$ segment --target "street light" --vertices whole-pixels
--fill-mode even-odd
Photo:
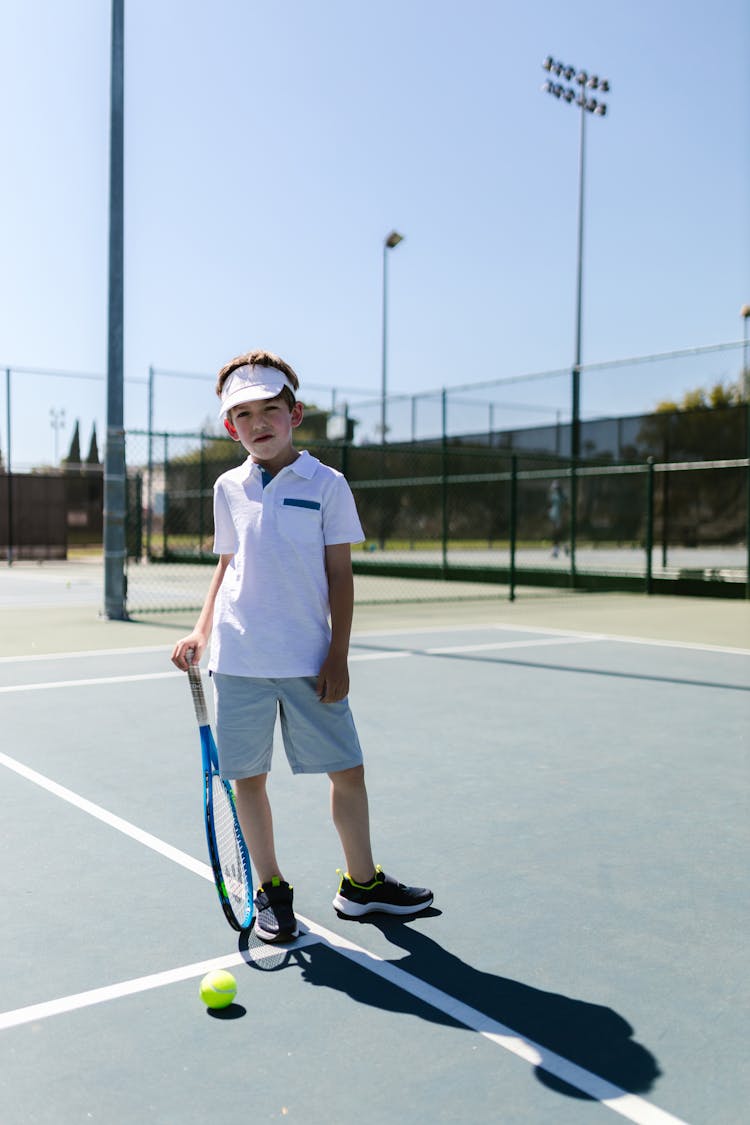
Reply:
[[[65,412],[64,408],[58,411],[51,407],[50,412],[50,424],[54,432],[54,464],[58,465],[58,452],[59,454],[58,439],[59,431],[65,427]]]
[[[575,103],[580,110],[578,222],[575,356],[572,375],[571,459],[577,461],[580,454],[580,380],[582,337],[583,230],[584,226],[585,123],[587,114],[603,117],[608,113],[607,104],[588,93],[595,90],[599,95],[609,93],[610,87],[608,80],[555,60],[549,55],[541,65],[551,76],[563,78],[566,84],[574,80],[579,89],[550,80],[544,83],[541,90],[569,104]]]
[[[382,308],[382,369],[381,392],[381,418],[380,423],[381,443],[386,443],[387,421],[386,417],[387,403],[387,270],[388,250],[396,247],[405,237],[393,229],[386,237],[383,246],[383,264],[382,273],[383,285]]]
[[[748,321],[750,318],[750,304],[744,304],[740,311],[740,315],[743,320],[743,389],[745,400],[750,404],[750,366],[748,360]]]

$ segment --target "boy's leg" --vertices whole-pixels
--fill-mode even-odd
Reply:
[[[272,813],[266,787],[268,774],[235,780],[234,784],[238,817],[243,831],[258,882],[262,884],[275,878],[283,879],[275,853],[275,848]]]
[[[365,883],[373,879],[375,867],[371,849],[368,800],[364,776],[364,767],[360,765],[352,768],[330,773],[331,789],[331,808],[332,818],[340,838],[349,874],[355,881]]]
[[[405,886],[375,867],[371,849],[368,805],[363,766],[359,766],[349,769],[330,773],[331,787],[331,804],[333,819],[341,840],[348,868],[347,874],[342,876],[333,904],[341,917],[361,917],[372,912],[402,915],[416,914],[430,906],[433,900],[432,892],[426,888]]]
[[[293,890],[282,877],[275,853],[272,813],[266,790],[267,773],[235,781],[237,811],[259,886],[254,900],[256,909],[255,935],[266,942],[289,941],[298,935],[298,928],[293,909]]]

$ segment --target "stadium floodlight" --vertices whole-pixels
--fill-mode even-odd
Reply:
[[[405,237],[394,229],[384,238],[383,251],[382,278],[383,285],[382,300],[382,361],[381,384],[381,410],[380,429],[381,443],[385,444],[387,431],[387,294],[387,270],[388,250],[396,247]]]
[[[581,451],[580,430],[580,382],[582,351],[583,242],[584,223],[585,177],[585,125],[587,114],[602,117],[606,115],[607,107],[605,103],[587,95],[588,89],[606,93],[610,88],[608,80],[568,65],[557,62],[550,55],[542,64],[544,69],[563,76],[569,84],[575,74],[575,85],[553,87],[546,82],[546,91],[569,104],[575,103],[580,110],[579,147],[577,263],[576,298],[575,353],[571,376],[571,435],[570,450],[571,464],[574,470],[579,460]],[[575,471],[571,473],[570,573],[575,576],[576,541],[577,477]]]
[[[569,83],[574,75],[578,90],[573,86],[564,86],[547,82],[542,86],[542,90],[569,104],[575,103],[580,109],[578,227],[577,287],[575,353],[572,375],[571,457],[576,462],[580,455],[580,377],[582,342],[582,301],[585,155],[585,122],[587,114],[602,117],[607,114],[607,105],[599,99],[587,96],[587,90],[596,90],[601,93],[610,92],[609,80],[557,61],[549,55],[542,64],[543,69],[563,75]]]

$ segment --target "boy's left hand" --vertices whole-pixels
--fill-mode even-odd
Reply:
[[[347,659],[334,656],[329,653],[318,675],[316,688],[319,699],[324,703],[332,703],[341,701],[349,694],[349,677]]]

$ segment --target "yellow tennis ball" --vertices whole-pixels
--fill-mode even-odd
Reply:
[[[230,972],[218,970],[207,973],[201,981],[199,989],[200,998],[209,1008],[216,1009],[224,1008],[231,1004],[236,996],[237,988],[236,980]]]

